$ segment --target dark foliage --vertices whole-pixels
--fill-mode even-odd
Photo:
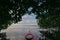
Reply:
[[[41,27],[48,28],[52,27],[56,27],[60,28],[60,0],[0,0],[0,30],[3,29],[7,28],[7,27],[13,23],[17,23],[17,22],[22,20],[22,16],[28,12],[29,15],[29,13],[28,8],[30,7],[34,8],[30,11],[30,15],[32,11],[36,16],[37,22],[38,20],[38,25]]]

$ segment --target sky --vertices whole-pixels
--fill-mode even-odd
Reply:
[[[37,23],[35,17],[37,16],[32,13],[33,14],[29,15],[27,14],[22,17],[22,21],[17,24],[22,24],[20,25],[24,24],[22,25],[28,25],[33,24],[33,25]]]
[[[19,22],[15,24],[13,24],[9,27],[8,28],[8,29],[12,28],[20,28],[20,26],[29,25],[37,25],[37,20],[34,18],[37,16],[32,13],[31,15],[26,14],[23,16],[22,17],[22,21]],[[17,27],[15,27],[15,26],[16,26]]]
[[[37,25],[37,20],[34,18],[37,16],[32,13],[31,15],[26,14],[23,16],[22,17],[22,21],[19,22],[15,24],[13,24],[6,29],[8,30],[12,28],[20,28],[21,26],[28,25]]]

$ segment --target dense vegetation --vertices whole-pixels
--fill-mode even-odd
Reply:
[[[16,23],[22,20],[22,16],[26,14],[27,12],[29,14],[34,13],[36,16],[37,21],[39,26],[45,28],[52,28],[50,27],[56,28],[60,28],[60,0],[0,0],[0,30],[7,28],[7,27],[13,23]],[[56,38],[58,38],[58,36],[57,35],[59,35],[60,32],[56,32],[56,36],[57,36]],[[27,9],[29,8],[31,7],[33,9],[30,11]],[[58,39],[58,40],[59,40],[60,39]]]

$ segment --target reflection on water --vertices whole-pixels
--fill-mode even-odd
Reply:
[[[26,25],[22,26],[24,25],[19,26],[21,27],[17,26],[10,28],[9,27],[6,31],[5,29],[7,37],[8,38],[11,40],[22,40],[22,39],[26,34],[29,30],[30,31],[35,35],[37,34],[39,37],[38,29],[40,28],[36,25]],[[17,27],[18,28],[14,28],[16,27]]]
[[[3,30],[1,31],[6,32],[7,38],[11,40],[22,40],[22,36],[23,38],[27,32],[30,31],[35,35],[37,34],[39,37],[39,31],[38,33],[39,29],[38,31],[39,28],[37,24],[37,22],[35,18],[34,14],[32,15],[28,15],[28,14],[22,17],[22,21],[17,24],[14,24],[9,27],[7,28],[9,29]]]

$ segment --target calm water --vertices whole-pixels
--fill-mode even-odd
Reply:
[[[39,37],[39,33],[38,30],[39,32],[39,27],[36,25],[15,25],[12,27],[13,26],[9,27],[6,31],[7,37],[8,38],[11,40],[22,40],[22,39],[26,34],[29,30],[30,31],[36,36],[34,37]]]
[[[29,14],[26,15],[22,17],[22,21],[18,24],[12,25],[6,30],[7,37],[11,40],[22,40],[22,39],[28,31],[31,31],[35,36],[36,34],[38,38],[39,35],[39,31],[38,33],[39,30],[39,27],[38,27],[34,14],[33,16],[31,15],[27,15]]]

